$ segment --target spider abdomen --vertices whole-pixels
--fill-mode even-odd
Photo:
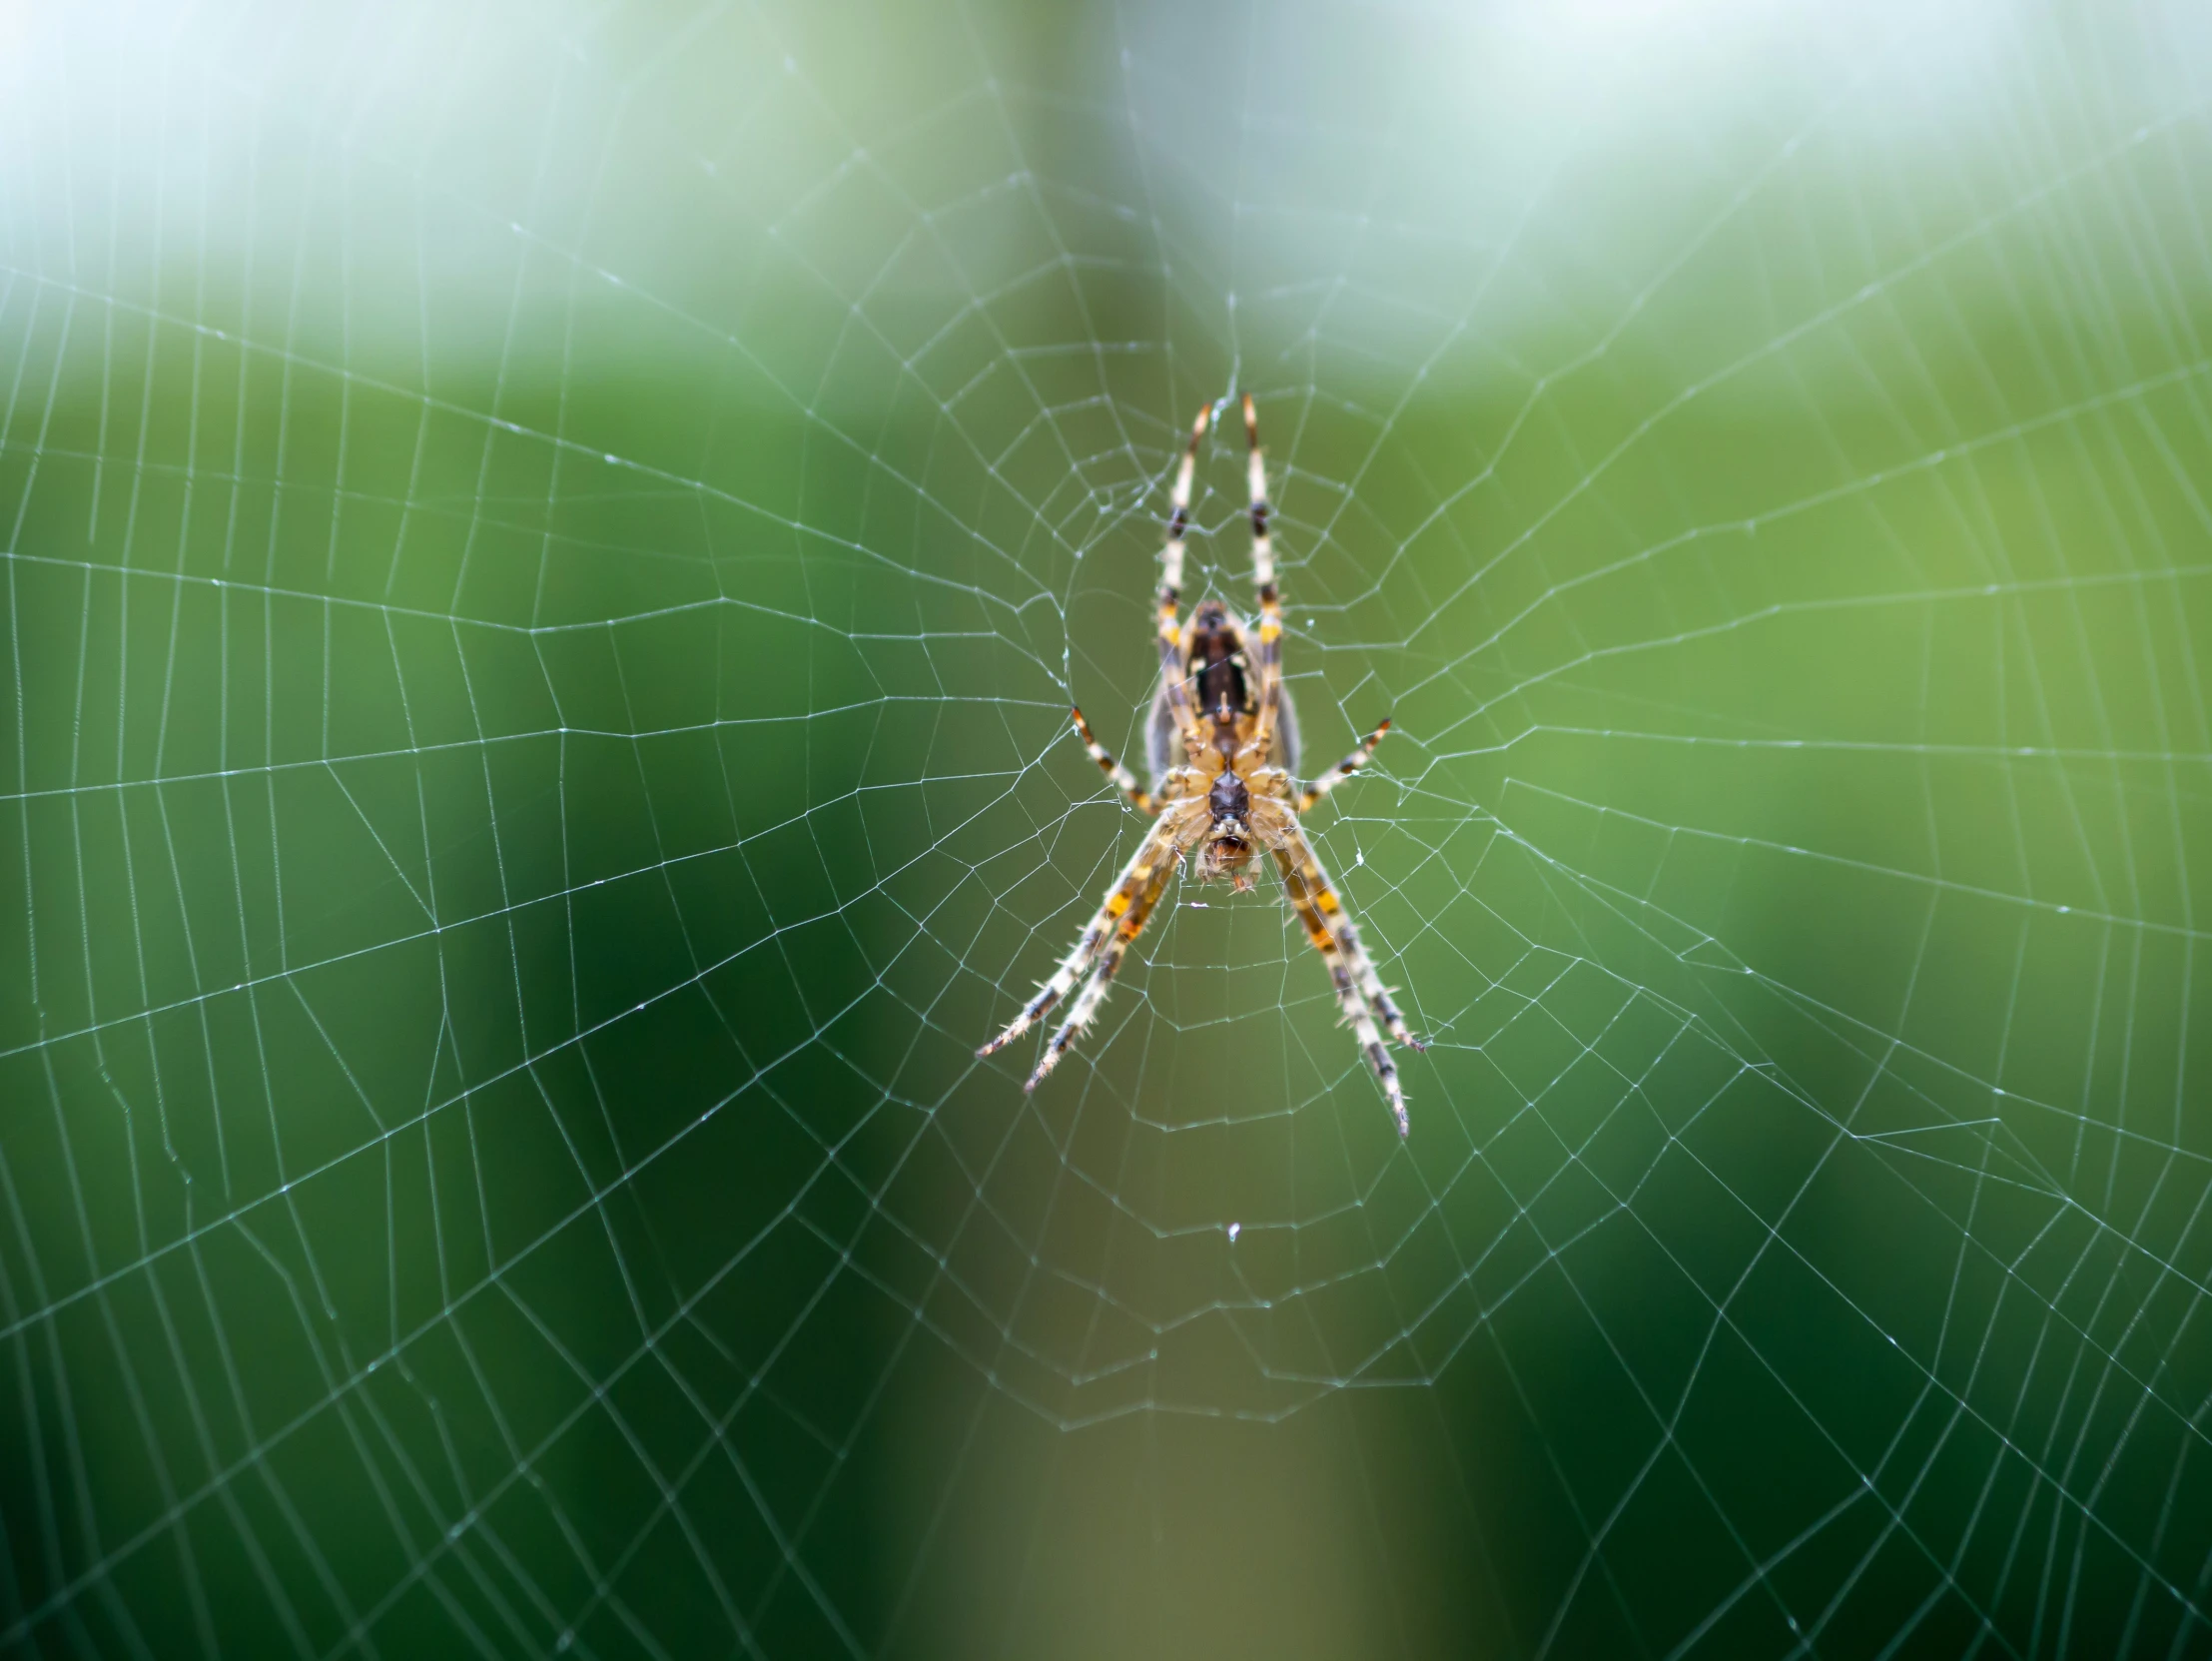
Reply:
[[[1242,667],[1245,634],[1241,620],[1223,610],[1215,629],[1201,636],[1194,616],[1180,652],[1196,713],[1202,721],[1214,715],[1225,683],[1237,721],[1239,744],[1254,712],[1250,707]],[[1181,737],[1166,686],[1156,690],[1146,725],[1146,755],[1154,791],[1160,788],[1168,773],[1186,762]],[[1300,752],[1299,729],[1288,685],[1279,685],[1272,748],[1273,763],[1295,776]],[[1218,660],[1210,654],[1214,646],[1225,648]],[[1209,647],[1206,654],[1199,653],[1201,643]]]

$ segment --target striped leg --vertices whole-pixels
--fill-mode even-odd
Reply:
[[[1257,433],[1256,412],[1252,398],[1246,394],[1241,405],[1249,443],[1247,468],[1253,568],[1259,614],[1254,670],[1257,680],[1257,723],[1251,744],[1264,764],[1272,742],[1279,703],[1281,614],[1273,560],[1264,464]]]
[[[1198,448],[1210,421],[1211,404],[1200,407],[1194,420],[1188,445],[1179,463],[1170,499],[1171,515],[1162,554],[1161,580],[1157,596],[1157,639],[1162,674],[1170,710],[1189,753],[1194,755],[1203,743],[1190,700],[1178,613],[1185,554],[1185,538]]]
[[[1345,917],[1340,919],[1337,931],[1340,942],[1362,992],[1393,1041],[1416,1052],[1424,1052],[1428,1047],[1425,1042],[1411,1034],[1402,1014],[1362,945],[1355,926]]]
[[[1160,864],[1147,887],[1123,916],[1112,940],[1104,951],[1072,1007],[1067,1020],[1052,1037],[1024,1089],[1033,1093],[1088,1027],[1102,1005],[1124,953],[1144,928],[1174,869],[1175,861],[1171,859]]]
[[[1315,890],[1315,905],[1333,924],[1337,941],[1362,994],[1393,1041],[1415,1051],[1426,1051],[1426,1044],[1414,1037],[1364,947],[1358,929],[1345,910],[1301,833],[1296,834],[1297,855],[1306,865],[1308,885]]]
[[[1334,919],[1335,934],[1358,987],[1392,1041],[1417,1052],[1427,1050],[1427,1044],[1412,1035],[1403,1016],[1363,946],[1357,926],[1350,920],[1323,876],[1316,904]]]
[[[1093,759],[1114,785],[1124,793],[1137,810],[1147,815],[1156,815],[1160,806],[1149,793],[1141,788],[1134,777],[1095,738],[1079,706],[1072,710],[1075,727]]]
[[[1193,816],[1201,828],[1208,821],[1202,813],[1194,815],[1187,811],[1158,818],[1073,949],[1008,1028],[978,1053],[987,1058],[1019,1037],[1072,990],[1107,944],[1114,926],[1129,913],[1133,903],[1150,885],[1156,871],[1173,866],[1185,850]]]
[[[1293,828],[1273,853],[1287,893],[1311,941],[1327,965],[1339,1004],[1386,1096],[1402,1139],[1409,1134],[1409,1120],[1398,1072],[1375,1022],[1378,1014],[1393,1041],[1415,1048],[1402,1018],[1363,951],[1355,928],[1302,835]]]
[[[1386,718],[1347,756],[1330,771],[1317,779],[1295,798],[1295,809],[1301,815],[1308,811],[1338,785],[1365,765],[1371,758],[1376,747],[1391,728],[1391,722]]]

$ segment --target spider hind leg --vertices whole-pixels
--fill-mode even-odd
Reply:
[[[1252,544],[1252,572],[1258,610],[1252,656],[1257,683],[1255,696],[1257,716],[1252,742],[1262,763],[1270,754],[1281,697],[1280,643],[1282,624],[1270,528],[1271,506],[1267,498],[1264,461],[1258,437],[1254,400],[1247,394],[1241,404],[1248,441],[1247,477]]]
[[[1185,542],[1198,448],[1208,426],[1212,406],[1203,404],[1195,416],[1187,446],[1178,464],[1170,496],[1170,518],[1161,556],[1161,574],[1157,597],[1157,645],[1162,677],[1160,695],[1187,753],[1194,754],[1203,742],[1186,686],[1182,661],[1183,635],[1179,614],[1185,557]]]

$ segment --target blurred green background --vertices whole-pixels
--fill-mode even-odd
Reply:
[[[1192,8],[1093,5],[0,8],[0,505],[10,716],[1,726],[0,1316],[0,1649],[47,1655],[2212,1655],[2212,1133],[2196,889],[2212,877],[2212,739],[2197,648],[2212,642],[2211,26],[2184,5],[1792,6],[1760,0]],[[1177,436],[1199,404],[1248,391],[1268,443],[1309,768],[1392,714],[1378,768],[1313,816],[1318,844],[1421,1034],[1403,1146],[1278,895],[1174,891],[1086,1045],[1029,1099],[1030,1047],[978,1063],[1140,834],[1064,729],[1072,698],[1130,756],[1150,686],[1147,602]],[[1192,590],[1244,592],[1234,437],[1202,454]]]

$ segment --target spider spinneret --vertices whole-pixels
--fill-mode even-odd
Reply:
[[[1034,1091],[1095,1017],[1123,955],[1147,923],[1175,870],[1194,849],[1198,881],[1228,880],[1239,892],[1253,886],[1246,868],[1262,847],[1272,856],[1290,903],[1327,967],[1341,1008],[1390,1104],[1401,1139],[1410,1129],[1402,1088],[1383,1037],[1419,1050],[1300,826],[1300,817],[1367,762],[1391,724],[1385,719],[1337,766],[1301,790],[1294,785],[1298,730],[1280,669],[1281,609],[1275,579],[1264,468],[1252,399],[1246,395],[1241,406],[1247,433],[1252,563],[1259,618],[1256,628],[1216,599],[1202,602],[1184,623],[1179,614],[1189,504],[1198,450],[1208,426],[1211,405],[1200,408],[1175,477],[1157,601],[1160,678],[1146,731],[1153,783],[1148,791],[1097,741],[1079,707],[1072,711],[1075,728],[1100,768],[1154,824],[1070,953],[1011,1024],[980,1053],[987,1057],[1016,1039],[1081,984],[1068,1017],[1052,1037],[1025,1088]]]

